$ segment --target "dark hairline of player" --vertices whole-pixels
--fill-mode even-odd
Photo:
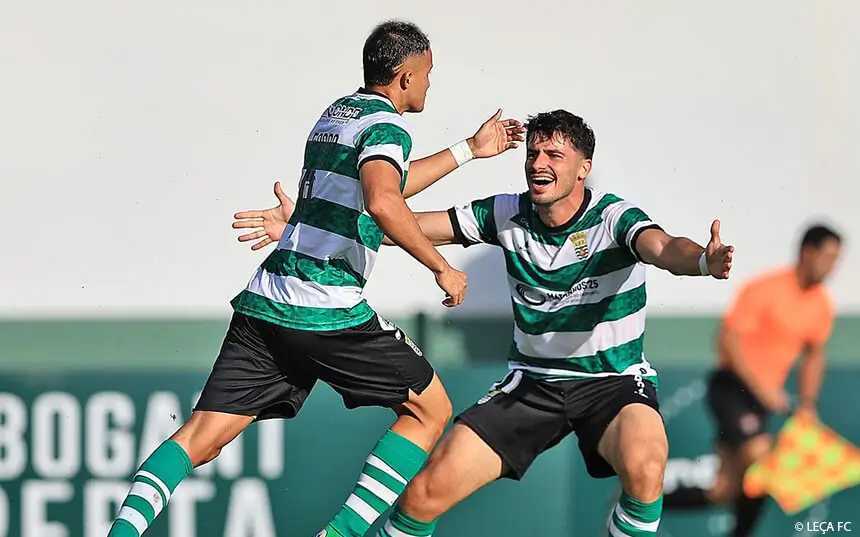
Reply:
[[[540,113],[527,118],[526,126],[526,140],[529,145],[536,140],[542,141],[556,137],[560,138],[587,159],[592,159],[596,142],[595,136],[593,131],[583,118],[565,110],[558,109],[553,111]]]
[[[366,40],[363,49],[363,68],[364,84],[366,88],[377,86],[386,86],[394,80],[398,68],[407,60],[413,57],[422,55],[430,49],[430,42],[428,36],[416,25],[409,22],[397,20],[390,20],[377,25]]]

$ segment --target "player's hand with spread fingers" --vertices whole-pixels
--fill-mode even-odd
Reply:
[[[279,201],[278,205],[269,209],[238,212],[234,216],[235,222],[231,225],[235,229],[254,229],[250,232],[239,236],[238,241],[245,242],[260,239],[257,243],[252,245],[251,250],[257,250],[279,240],[284,231],[295,208],[295,203],[283,191],[279,182],[274,183],[274,193]]]
[[[455,307],[462,303],[465,297],[467,288],[467,278],[466,274],[447,265],[444,270],[435,274],[436,281],[439,286],[446,294],[446,298],[442,303],[447,307]]]
[[[500,108],[493,116],[484,123],[472,137],[467,140],[470,149],[474,158],[486,158],[498,155],[509,149],[518,148],[518,142],[525,142],[525,128],[520,121],[513,119],[500,120],[502,112]]]
[[[730,270],[732,265],[734,246],[726,245],[723,244],[720,237],[720,220],[715,220],[711,226],[711,237],[705,249],[705,257],[707,264],[708,271],[713,278],[720,279],[728,279]]]

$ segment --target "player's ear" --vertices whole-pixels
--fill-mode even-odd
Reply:
[[[402,70],[398,75],[401,90],[406,91],[411,83],[414,76],[412,70]]]
[[[592,161],[589,159],[582,159],[580,166],[580,170],[577,178],[584,181],[589,175],[592,168]]]

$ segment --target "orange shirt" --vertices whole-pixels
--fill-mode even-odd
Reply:
[[[788,268],[773,271],[757,277],[743,285],[724,318],[725,325],[739,334],[741,354],[753,374],[768,388],[781,389],[800,354],[807,345],[825,344],[830,336],[835,314],[835,309],[824,286],[820,285],[806,290],[801,289],[795,270]],[[723,356],[721,361],[724,365],[726,360]]]

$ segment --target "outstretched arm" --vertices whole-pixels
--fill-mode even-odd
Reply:
[[[634,246],[636,253],[644,263],[650,264],[679,276],[711,276],[717,279],[728,279],[735,247],[722,244],[719,234],[720,226],[719,221],[713,221],[711,228],[711,238],[707,246],[703,247],[686,237],[672,237],[659,228],[646,229],[639,233]]]
[[[457,242],[450,216],[447,211],[436,211],[430,212],[414,213],[417,221],[422,232],[433,245],[437,246],[453,244]],[[392,246],[396,244],[386,235],[383,240],[384,245]]]
[[[507,150],[518,147],[517,142],[524,141],[524,128],[521,122],[514,119],[500,120],[502,111],[500,108],[496,114],[485,122],[472,137],[433,155],[415,161],[410,164],[406,185],[403,192],[404,198],[408,198],[424,190],[460,166],[475,158],[489,158],[500,154]]]

